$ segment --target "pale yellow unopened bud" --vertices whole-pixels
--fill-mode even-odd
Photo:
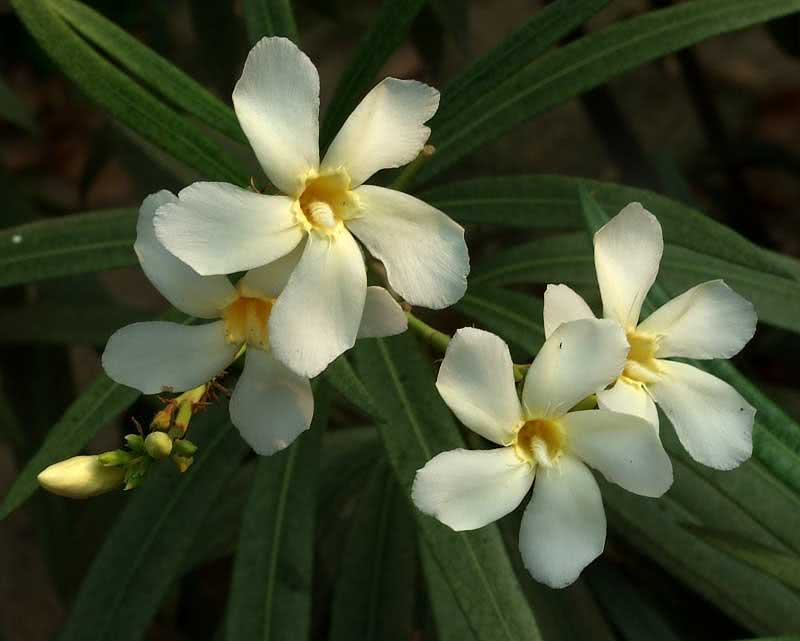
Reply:
[[[171,438],[165,432],[151,432],[146,438],[144,442],[145,451],[154,459],[162,459],[168,457],[172,451],[173,443]]]
[[[51,493],[70,498],[87,498],[99,495],[116,489],[122,485],[125,472],[124,467],[106,467],[101,464],[97,455],[85,455],[71,458],[54,464],[39,473],[37,478],[40,485]]]

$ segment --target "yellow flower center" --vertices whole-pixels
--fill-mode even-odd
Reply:
[[[271,299],[255,297],[240,296],[223,311],[226,338],[230,343],[237,344],[247,343],[251,346],[267,350],[269,346],[268,337],[268,319],[275,301]]]
[[[527,421],[520,426],[515,435],[513,445],[516,455],[522,460],[534,465],[539,464],[549,467],[556,464],[562,453],[564,445],[565,433],[562,425],[557,420],[549,419],[536,419]]]
[[[656,382],[660,374],[660,370],[656,356],[658,345],[658,337],[650,334],[638,333],[634,330],[627,333],[627,339],[630,347],[623,375],[637,382],[644,383]]]
[[[350,190],[350,177],[343,168],[332,172],[321,174],[311,171],[306,178],[304,188],[294,204],[295,215],[299,223],[308,231],[315,231],[322,236],[334,236],[340,232],[345,221],[357,215],[361,211],[357,195]]]

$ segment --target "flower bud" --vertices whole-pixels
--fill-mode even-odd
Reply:
[[[146,438],[144,443],[147,453],[154,459],[162,459],[168,457],[172,450],[173,444],[172,440],[166,433],[157,431],[149,434]]]
[[[192,457],[197,451],[197,446],[192,442],[186,439],[180,439],[173,442],[173,453],[176,455],[186,457]]]
[[[37,479],[42,487],[52,493],[69,498],[87,498],[99,495],[114,490],[122,485],[125,472],[123,467],[107,467],[102,465],[96,455],[85,455],[71,458],[54,464],[39,473]]]

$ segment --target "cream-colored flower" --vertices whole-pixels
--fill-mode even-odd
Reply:
[[[655,432],[643,418],[604,410],[570,411],[578,402],[616,378],[622,370],[628,350],[624,334],[615,323],[604,320],[580,320],[562,325],[545,343],[526,375],[520,402],[514,383],[513,365],[507,345],[495,335],[474,328],[459,329],[449,345],[438,376],[437,387],[445,402],[467,428],[503,447],[476,451],[460,449],[438,454],[417,472],[411,495],[416,507],[457,531],[480,528],[515,510],[533,484],[531,499],[523,515],[519,541],[521,556],[532,577],[552,587],[563,587],[573,582],[587,565],[604,550],[606,522],[599,488],[587,465],[599,470],[608,480],[640,495],[655,497],[664,493],[672,483],[672,466]]]
[[[251,50],[233,94],[235,112],[267,176],[282,195],[264,195],[222,183],[198,182],[181,191],[178,199],[159,209],[155,219],[156,232],[163,246],[202,275],[225,274],[261,267],[299,248],[300,259],[269,319],[270,342],[276,357],[300,375],[314,376],[355,343],[367,292],[365,265],[356,237],[374,257],[383,262],[391,287],[410,303],[438,309],[452,304],[464,295],[469,264],[463,229],[439,210],[403,192],[362,184],[378,171],[407,164],[417,156],[431,133],[424,124],[438,109],[439,92],[420,82],[387,78],[370,91],[346,121],[320,162],[318,138],[319,78],[313,62],[288,39],[264,38]]]
[[[749,458],[752,452],[752,430],[755,410],[730,384],[687,364],[666,359],[673,357],[700,359],[729,358],[739,352],[754,334],[757,318],[752,304],[729,288],[722,280],[705,282],[690,289],[667,303],[640,322],[641,307],[657,275],[664,246],[661,227],[656,218],[638,203],[631,203],[594,235],[595,263],[605,318],[617,322],[625,331],[629,348],[625,369],[612,387],[598,392],[599,407],[641,416],[658,428],[657,403],[671,421],[682,444],[696,461],[718,469],[731,469]],[[581,297],[565,285],[549,285],[544,296],[544,332],[548,337],[562,323],[581,318],[594,318],[592,311]]]
[[[206,383],[217,375],[234,360],[242,347],[247,344],[244,368],[235,388],[230,403],[231,420],[256,453],[267,455],[284,448],[310,425],[313,412],[313,396],[308,378],[297,375],[272,355],[269,322],[275,303],[300,258],[299,249],[266,266],[247,272],[234,287],[225,275],[201,276],[168,252],[155,238],[153,216],[159,207],[178,200],[171,192],[162,191],[147,197],[140,210],[135,248],[145,274],[171,303],[186,314],[216,321],[205,324],[188,326],[166,322],[135,323],[119,330],[110,338],[102,357],[103,367],[110,378],[148,394],[185,391]],[[367,292],[359,337],[386,336],[406,331],[406,318],[401,308],[385,289],[370,286]],[[299,313],[294,322],[303,324],[309,321]]]

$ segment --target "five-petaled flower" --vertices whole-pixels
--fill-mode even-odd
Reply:
[[[457,531],[480,528],[515,510],[533,484],[532,498],[524,513],[518,541],[524,564],[534,578],[554,588],[571,584],[585,567],[604,550],[606,521],[599,488],[587,464],[627,490],[649,497],[661,496],[672,484],[672,467],[656,433],[643,418],[604,410],[569,411],[580,401],[616,378],[624,368],[628,347],[624,334],[616,323],[605,320],[580,320],[562,325],[547,340],[526,375],[520,401],[514,384],[513,365],[507,345],[499,337],[478,329],[465,328],[458,331],[448,347],[436,384],[441,396],[463,424],[481,436],[503,447],[487,450],[454,450],[438,454],[417,472],[411,495],[418,508]]]
[[[185,325],[160,321],[136,323],[118,330],[109,340],[102,358],[103,367],[111,379],[147,394],[192,389],[212,379],[234,360],[242,347],[246,345],[245,364],[230,401],[231,420],[256,453],[269,455],[287,446],[310,425],[313,412],[313,398],[309,380],[296,374],[272,356],[268,323],[273,307],[299,259],[299,251],[294,251],[279,260],[245,274],[235,286],[223,275],[201,276],[166,251],[156,239],[153,226],[153,216],[158,207],[178,200],[171,192],[161,191],[146,198],[140,210],[135,249],[144,272],[154,285],[174,306],[188,315],[218,321],[200,325]],[[406,315],[387,291],[379,287],[369,287],[358,336],[389,336],[406,330]],[[303,323],[306,319],[300,314],[295,322]]]
[[[594,235],[595,266],[603,304],[603,316],[619,324],[627,336],[629,350],[624,371],[611,388],[598,391],[598,404],[602,408],[641,416],[658,428],[657,403],[671,421],[682,444],[696,461],[718,469],[731,469],[748,459],[752,452],[752,431],[755,409],[729,384],[691,365],[664,359],[675,357],[700,359],[729,358],[738,353],[754,334],[757,318],[752,304],[729,288],[722,280],[709,281],[693,287],[662,306],[640,323],[641,307],[656,278],[664,248],[661,227],[656,218],[638,203],[631,203]],[[548,285],[544,299],[545,336],[551,335],[561,323],[582,318],[594,318],[592,311],[581,297],[565,285]]]
[[[365,263],[355,235],[373,256],[383,262],[391,287],[411,304],[440,309],[457,301],[465,292],[469,263],[463,228],[435,208],[407,194],[390,189],[362,184],[377,171],[405,165],[417,156],[431,132],[424,124],[438,108],[439,94],[435,89],[416,81],[387,78],[370,91],[346,121],[320,163],[319,142],[319,77],[312,61],[288,39],[275,37],[262,39],[251,51],[232,96],[237,117],[266,175],[282,195],[265,195],[224,183],[198,182],[180,191],[178,199],[159,208],[155,219],[156,235],[166,248],[201,275],[227,274],[263,266],[298,248],[301,256],[269,318],[270,346],[278,359],[301,376],[314,376],[355,343],[367,291]]]

